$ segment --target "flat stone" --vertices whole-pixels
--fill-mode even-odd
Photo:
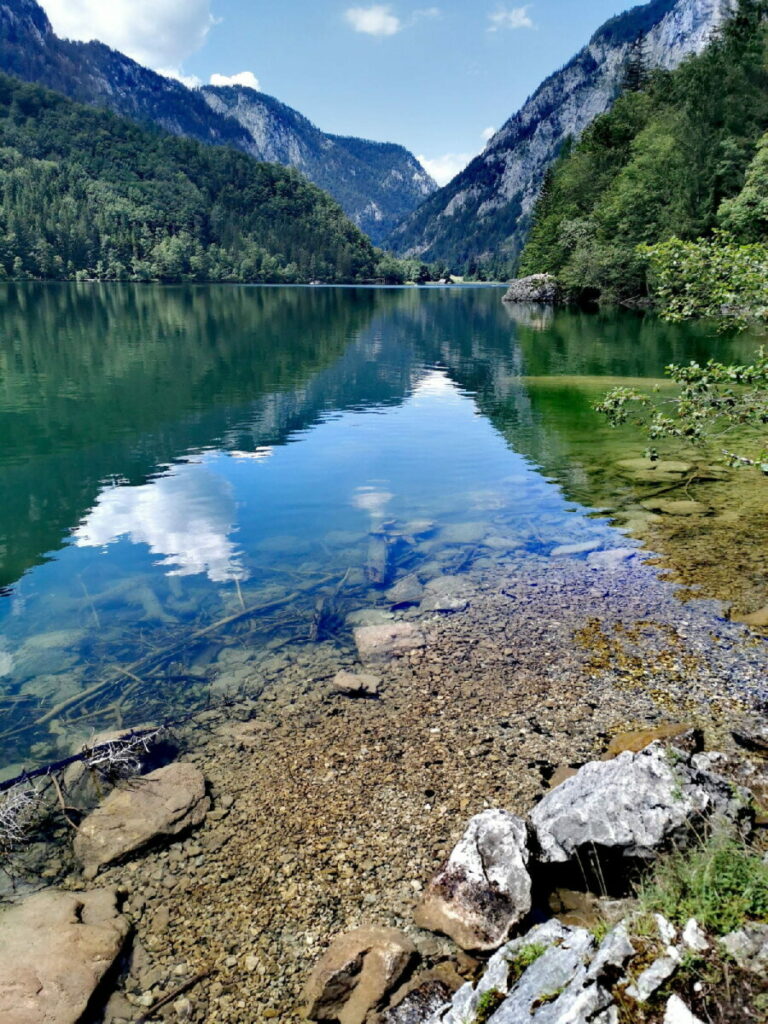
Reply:
[[[457,577],[444,576],[435,578],[427,583],[424,588],[424,596],[420,606],[421,610],[425,612],[459,612],[465,610],[469,604],[469,589],[467,583]]]
[[[332,682],[332,691],[341,695],[354,698],[361,697],[374,698],[379,695],[382,681],[379,676],[368,673],[355,673],[342,670],[337,673]]]
[[[370,1011],[380,1006],[388,993],[392,991],[416,953],[415,945],[403,933],[391,928],[363,928],[345,933],[337,937],[315,967],[305,987],[306,1016],[312,1020],[345,1024],[363,1024]]]
[[[582,554],[588,554],[597,550],[601,547],[602,542],[598,540],[592,540],[579,543],[565,544],[558,545],[550,553],[551,557],[563,557],[574,556]]]
[[[48,890],[34,895],[0,914],[0,1020],[5,1024],[76,1024],[80,1022],[97,987],[120,953],[130,929],[128,919],[118,912],[115,891],[105,889],[88,892],[73,893]]]
[[[413,623],[393,621],[377,625],[361,626],[354,629],[354,637],[360,659],[364,663],[385,662],[426,646],[423,634]]]
[[[689,724],[669,724],[621,733],[613,737],[606,751],[602,756],[600,760],[611,760],[625,751],[639,752],[655,741],[664,741],[686,737],[691,742],[686,742],[684,749],[691,753],[696,753],[701,750],[703,739],[701,733]]]
[[[531,908],[531,878],[527,868],[529,858],[527,827],[523,821],[506,810],[489,809],[474,817],[445,864],[430,883],[416,911],[414,920],[418,926],[447,934],[464,950],[487,951],[496,949],[507,939],[512,928],[527,915]]]
[[[698,515],[705,515],[710,511],[709,507],[700,502],[693,500],[660,500],[659,499],[642,502],[642,507],[651,512],[672,516],[679,516],[684,517]]]
[[[480,522],[466,522],[447,525],[441,530],[441,539],[444,543],[451,544],[467,544],[478,543],[486,536],[487,530],[487,525]]]
[[[743,817],[744,808],[725,779],[695,767],[688,756],[679,751],[668,752],[659,742],[638,753],[624,752],[611,761],[588,763],[576,775],[545,795],[529,816],[539,842],[541,860],[546,863],[564,862],[592,852],[634,858],[651,859],[672,843],[683,843],[714,818],[732,825]]]
[[[74,841],[74,852],[82,864],[87,877],[94,877],[99,868],[122,858],[160,839],[173,837],[202,822],[210,806],[205,790],[205,779],[198,768],[188,762],[176,762],[138,778],[111,792],[99,807],[83,820]]]
[[[638,549],[634,548],[624,547],[595,552],[589,555],[587,559],[587,564],[594,569],[613,570],[617,569],[633,558],[638,554]]]
[[[768,627],[768,605],[756,612],[733,618],[733,621],[757,628],[764,628]]]
[[[415,575],[411,575],[401,579],[396,583],[387,591],[385,596],[390,603],[395,606],[413,604],[418,604],[422,599],[424,592],[423,586]]]

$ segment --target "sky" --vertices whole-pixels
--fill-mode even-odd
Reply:
[[[567,61],[606,19],[632,5],[631,0],[539,0],[523,5],[495,0],[423,0],[374,3],[360,0],[108,0],[40,0],[59,35],[75,39],[99,39],[148,66],[193,84],[239,82],[266,92],[300,111],[326,132],[400,143],[414,153],[442,185],[483,148],[490,136],[513,114],[546,76]]]

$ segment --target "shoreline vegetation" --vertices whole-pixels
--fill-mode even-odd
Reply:
[[[707,50],[670,72],[647,69],[640,51],[626,71],[625,88],[609,112],[596,119],[577,143],[568,143],[546,179],[535,213],[532,231],[521,258],[520,275],[552,274],[568,300],[645,306],[650,299],[662,315],[674,320],[696,317],[715,318],[727,327],[768,320],[768,70],[764,61],[768,37],[768,5],[762,0],[740,0],[738,10]]]

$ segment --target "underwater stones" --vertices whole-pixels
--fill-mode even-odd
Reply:
[[[305,1013],[310,1020],[348,1024],[363,1024],[369,1012],[379,1006],[387,995],[394,988],[416,953],[415,947],[405,934],[390,928],[362,928],[339,935],[316,965],[304,989]]]
[[[452,524],[445,526],[441,532],[441,540],[447,544],[458,544],[458,545],[479,543],[485,538],[487,531],[487,525],[480,522],[465,522]]]
[[[733,824],[744,814],[741,802],[735,798],[730,785],[719,776],[697,769],[683,752],[664,748],[659,742],[638,753],[626,752],[608,762],[592,762],[582,767],[576,775],[548,793],[533,810],[530,817],[540,848],[540,858],[545,863],[562,863],[592,853],[630,858],[652,859],[672,842],[683,842],[704,823],[715,818]]]
[[[411,623],[405,622],[394,621],[375,625],[358,626],[354,631],[354,637],[360,659],[364,664],[384,662],[424,647],[426,642],[423,633]]]
[[[469,605],[469,589],[467,583],[454,576],[441,576],[429,581],[424,588],[425,594],[420,606],[422,612],[457,612],[464,611]]]
[[[709,513],[709,507],[700,502],[693,500],[664,500],[655,499],[642,502],[642,507],[650,512],[664,515],[685,517],[697,515],[705,515]]]
[[[409,575],[401,579],[390,588],[386,593],[386,598],[393,606],[419,604],[423,596],[424,592],[422,585],[415,575]]]
[[[758,628],[768,628],[768,606],[767,606],[755,612],[745,615],[734,617],[733,620],[742,624]]]
[[[465,950],[487,951],[496,949],[506,940],[512,927],[525,917],[531,908],[531,879],[527,867],[529,858],[527,826],[521,819],[503,810],[489,809],[474,817],[445,864],[430,883],[416,912],[415,921],[420,927],[445,933]]]
[[[210,806],[210,801],[205,792],[205,780],[199,769],[187,762],[176,762],[133,780],[126,787],[113,790],[96,810],[83,820],[74,841],[74,853],[83,865],[85,877],[95,877],[99,869],[162,838],[173,837],[202,822]]]
[[[565,544],[561,544],[554,548],[550,553],[551,557],[566,557],[592,553],[601,547],[601,540],[592,540],[579,543]]]
[[[730,731],[732,736],[740,746],[764,754],[768,754],[768,719],[755,717],[749,719],[745,719]]]
[[[675,741],[674,745],[691,753],[697,753],[702,749],[703,739],[701,731],[689,724],[666,724],[617,734],[611,740],[606,751],[602,756],[600,760],[610,760],[622,753],[628,751],[636,753],[642,751],[655,741]]]
[[[513,280],[510,284],[502,300],[506,303],[535,303],[551,305],[557,304],[561,298],[561,289],[557,280],[552,274],[542,273]]]
[[[629,561],[635,558],[638,553],[637,548],[626,547],[622,547],[601,551],[596,551],[587,556],[587,563],[590,568],[600,570],[613,571],[621,567]]]
[[[368,673],[355,673],[343,670],[335,675],[332,684],[332,692],[343,696],[356,698],[361,697],[374,698],[378,696],[381,688],[381,677]]]
[[[0,1019],[6,1024],[76,1024],[81,1020],[97,987],[118,956],[130,930],[129,922],[118,910],[114,890],[103,889],[89,892],[73,893],[49,890],[34,895],[0,914]]]

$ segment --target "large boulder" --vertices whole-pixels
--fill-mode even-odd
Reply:
[[[583,858],[587,860],[596,853],[631,858],[652,859],[661,851],[701,833],[702,827],[715,819],[733,825],[746,815],[746,802],[723,777],[695,767],[689,755],[655,742],[640,753],[626,752],[611,761],[589,763],[543,798],[529,816],[540,847],[540,860],[550,863],[560,863]]]
[[[402,933],[392,928],[361,928],[338,936],[317,964],[305,986],[306,1016],[312,1020],[345,1024],[362,1024],[370,1012],[381,1005],[400,979],[416,953],[415,945]]]
[[[111,792],[99,807],[82,821],[74,843],[74,852],[83,865],[85,877],[94,877],[100,868],[161,839],[175,836],[202,822],[210,806],[205,787],[205,780],[199,769],[190,763],[176,762],[136,779]]]
[[[447,934],[464,950],[489,951],[498,948],[509,936],[511,929],[527,915],[531,908],[531,879],[527,867],[529,858],[527,825],[508,811],[489,809],[474,817],[445,864],[430,883],[416,912],[415,921],[421,927]]]
[[[556,278],[549,274],[536,274],[528,277],[513,280],[503,298],[503,302],[516,303],[539,303],[552,305],[562,300],[561,290]]]
[[[82,1018],[99,984],[118,956],[129,932],[129,921],[118,911],[114,891],[107,889],[81,893],[72,893],[49,890],[34,895],[0,914],[0,1020],[5,1024],[77,1024]]]

